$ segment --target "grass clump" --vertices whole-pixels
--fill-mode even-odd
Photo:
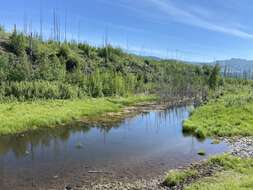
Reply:
[[[166,186],[171,187],[176,186],[186,181],[188,178],[193,177],[197,175],[197,171],[192,169],[189,169],[185,170],[173,170],[169,172],[164,182],[162,183]]]
[[[124,98],[96,98],[70,100],[41,100],[26,102],[6,102],[0,103],[0,135],[11,134],[19,133],[37,129],[43,127],[52,127],[58,124],[64,123],[83,117],[93,117],[108,112],[114,112],[118,111],[125,106],[132,105],[141,102],[151,101],[156,99],[158,97],[152,96],[131,96]]]
[[[194,111],[189,119],[184,122],[183,132],[192,133],[198,137],[223,136],[252,136],[253,134],[253,90],[252,85],[230,85],[226,86],[222,96],[215,98],[211,99],[207,104],[202,106],[198,108]]]

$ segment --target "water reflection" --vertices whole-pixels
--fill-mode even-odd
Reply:
[[[50,128],[39,130],[34,131],[26,134],[5,136],[0,137],[0,156],[3,156],[10,152],[14,154],[17,159],[31,153],[32,155],[37,148],[41,149],[45,148],[66,142],[72,137],[76,134],[80,134],[85,138],[85,134],[89,133],[91,129],[96,129],[99,134],[103,135],[104,140],[104,144],[106,144],[107,137],[112,129],[116,129],[121,127],[125,127],[129,130],[134,130],[135,125],[144,125],[145,131],[155,130],[155,133],[159,133],[160,129],[168,127],[168,125],[181,125],[182,121],[188,116],[188,110],[191,109],[191,105],[187,107],[173,108],[161,111],[141,113],[139,116],[132,118],[128,118],[122,121],[115,123],[112,125],[86,124],[80,122],[78,123],[73,123],[67,126],[63,127]],[[176,132],[177,133],[181,134],[181,127],[178,127],[172,134]],[[185,138],[191,136],[190,134],[184,134]]]
[[[85,164],[85,168],[101,168],[106,167],[106,170],[116,170],[121,169],[120,173],[126,170],[133,170],[135,174],[139,172],[138,168],[143,165],[149,169],[153,165],[160,171],[162,170],[156,165],[160,162],[164,164],[168,167],[172,167],[176,165],[186,163],[199,158],[197,154],[199,148],[206,149],[207,155],[222,152],[226,149],[226,144],[212,145],[210,140],[200,141],[194,137],[182,134],[182,123],[189,115],[190,106],[183,106],[169,109],[162,111],[154,111],[142,113],[134,117],[125,119],[116,123],[107,125],[103,124],[92,124],[74,123],[68,126],[39,130],[22,135],[0,137],[0,180],[5,180],[13,179],[12,185],[22,184],[26,185],[26,179],[33,179],[35,175],[38,183],[48,182],[48,176],[54,176],[64,170],[64,175],[70,173],[81,170]],[[0,190],[2,188],[1,184],[5,184],[0,181]],[[22,176],[24,172],[27,176]]]
[[[68,126],[62,127],[50,128],[39,130],[33,131],[25,134],[17,135],[4,136],[0,137],[0,156],[2,156],[8,153],[9,152],[13,152],[17,159],[18,158],[24,156],[25,156],[29,153],[31,153],[37,148],[45,148],[51,146],[51,143],[54,142],[62,143],[67,142],[72,135],[76,134],[80,134],[84,135],[89,132],[92,128],[98,129],[100,132],[104,134],[109,133],[112,128],[118,128],[120,125],[116,123],[112,126],[111,127],[97,124],[95,125],[89,125],[81,123],[75,123]]]

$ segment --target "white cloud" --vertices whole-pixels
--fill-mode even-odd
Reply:
[[[190,25],[209,30],[223,33],[246,39],[253,39],[253,34],[244,31],[235,26],[227,26],[227,23],[215,23],[218,21],[212,21],[211,14],[204,9],[201,9],[201,7],[198,7],[199,10],[198,13],[185,10],[179,7],[174,4],[169,0],[166,1],[162,0],[143,0],[151,4],[158,9],[164,14],[170,17],[166,19],[173,19],[174,21]],[[210,18],[205,18],[210,14]],[[206,14],[201,14],[201,13],[205,13]]]

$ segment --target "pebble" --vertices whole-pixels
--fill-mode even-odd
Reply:
[[[244,158],[248,158],[253,157],[253,137],[238,137],[236,138],[227,138],[223,139],[230,147],[229,153],[233,154],[232,155]]]
[[[164,190],[169,189],[161,186],[162,185],[158,185],[162,182],[158,180],[140,180],[138,181],[133,183],[121,182],[120,181],[116,182],[112,182],[108,184],[101,184],[95,185],[89,190]]]
[[[68,185],[63,189],[66,190],[72,190],[73,188],[69,185]]]

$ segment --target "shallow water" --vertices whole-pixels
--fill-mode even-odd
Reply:
[[[71,184],[80,185],[92,185],[93,182],[102,181],[113,179],[130,179],[151,178],[156,175],[161,175],[170,168],[186,165],[196,160],[202,159],[210,155],[223,152],[227,150],[227,145],[223,143],[216,145],[211,144],[211,140],[200,141],[194,137],[190,136],[185,136],[182,132],[182,121],[188,117],[190,107],[183,106],[163,111],[153,111],[130,118],[127,118],[123,121],[108,127],[89,125],[80,123],[71,125],[66,127],[36,131],[22,136],[6,136],[0,137],[0,189],[63,189],[64,185]],[[207,154],[205,157],[200,157],[197,153],[200,149],[204,149]]]

